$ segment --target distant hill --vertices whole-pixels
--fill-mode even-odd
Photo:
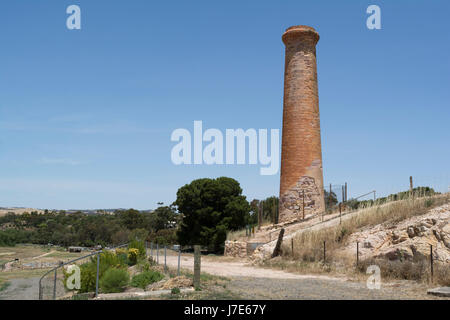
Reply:
[[[8,208],[0,207],[0,217],[5,215],[11,212],[17,214],[17,215],[22,214],[25,212],[31,213],[31,212],[35,211],[39,213],[40,214],[44,213],[44,210],[32,208],[17,208],[19,207]]]
[[[48,211],[59,211],[57,212],[63,211],[66,213],[72,213],[81,212],[88,215],[97,214],[113,214],[117,210],[128,210],[126,209],[119,208],[115,209],[77,209],[61,210],[57,210],[51,209]],[[22,214],[26,212],[30,213],[34,211],[40,214],[44,213],[46,211],[42,209],[31,208],[17,207],[0,207],[0,217],[1,217],[11,212],[18,215]],[[140,210],[141,213],[150,212],[154,211],[150,209],[148,210]]]

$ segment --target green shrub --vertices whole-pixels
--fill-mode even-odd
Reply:
[[[97,272],[96,263],[95,265],[91,262],[87,262],[89,263],[82,264],[80,267],[80,288],[79,292],[82,293],[91,292],[95,291],[96,285],[96,276]],[[66,286],[67,279],[68,275],[69,274],[65,273],[65,280],[64,282]]]
[[[100,280],[100,287],[103,293],[111,293],[122,292],[129,282],[130,278],[128,273],[125,269],[113,268],[109,268],[105,273]]]
[[[139,270],[142,272],[146,272],[151,270],[150,267],[150,263],[148,261],[144,260],[140,260],[138,263]]]
[[[127,265],[128,263],[128,256],[127,251],[124,252],[116,253],[117,257],[119,260],[121,265]]]
[[[141,241],[136,239],[134,240],[133,240],[129,243],[128,248],[129,250],[133,248],[138,249],[138,257],[143,258],[146,256],[146,253],[144,241]]]
[[[79,292],[82,293],[91,292],[95,291],[96,287],[97,267],[97,255],[91,257],[90,261],[81,265],[80,268],[80,287]],[[100,280],[106,272],[108,270],[112,268],[122,268],[127,265],[127,260],[124,261],[121,256],[109,251],[105,251],[100,254],[99,276]],[[64,284],[67,290],[67,282],[68,278],[71,274],[67,273],[64,269]]]
[[[113,252],[109,251],[105,251],[100,254],[100,268],[102,272],[101,273],[112,267],[116,267],[118,268],[122,267],[126,265],[122,259],[117,255]],[[91,258],[91,262],[95,264],[97,263],[97,257],[95,256]]]
[[[128,256],[127,254],[128,264],[131,266],[135,265],[138,263],[139,251],[137,248],[132,248],[128,249]]]
[[[145,289],[149,284],[160,281],[164,278],[164,275],[156,271],[150,270],[149,270],[134,276],[131,281],[131,286],[140,288]]]
[[[172,288],[171,291],[172,294],[179,294],[180,293],[180,289],[176,287],[174,288]]]

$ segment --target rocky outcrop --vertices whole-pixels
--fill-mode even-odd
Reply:
[[[450,263],[450,203],[436,208],[423,215],[404,220],[396,224],[381,224],[371,228],[366,228],[359,232],[355,233],[349,237],[348,246],[343,250],[354,254],[356,251],[356,242],[360,243],[360,259],[373,258],[385,258],[391,260],[397,260],[420,261],[425,259],[429,259],[431,245],[433,249],[433,258],[443,263]]]

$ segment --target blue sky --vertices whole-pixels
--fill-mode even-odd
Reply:
[[[282,117],[284,50],[281,35],[288,26],[303,24],[313,26],[321,36],[317,49],[324,174],[325,184],[349,183],[349,196],[355,196],[375,189],[379,195],[407,189],[410,175],[414,175],[416,184],[430,184],[446,191],[450,181],[449,157],[450,46],[449,1],[150,1],[22,0],[1,2],[0,8],[0,206],[26,206],[42,208],[112,208],[117,207],[154,208],[159,200],[169,204],[175,199],[178,188],[196,178],[228,176],[238,179],[249,200],[279,194],[279,175],[260,176],[259,165],[174,166],[169,155],[175,143],[170,141],[171,132],[179,127],[193,130],[193,120],[202,120],[204,128],[281,129]],[[82,14],[82,30],[66,29],[66,8],[72,4],[80,5]],[[372,3],[381,7],[381,30],[368,30],[366,9]]]

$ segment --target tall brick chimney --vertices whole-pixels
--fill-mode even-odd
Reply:
[[[285,68],[282,143],[279,221],[280,222],[303,216],[303,199],[305,214],[322,212],[325,208],[324,197],[320,126],[320,117],[319,113],[316,56],[316,45],[319,39],[319,35],[314,28],[300,25],[288,28],[283,35],[282,39],[286,47],[285,52]]]

